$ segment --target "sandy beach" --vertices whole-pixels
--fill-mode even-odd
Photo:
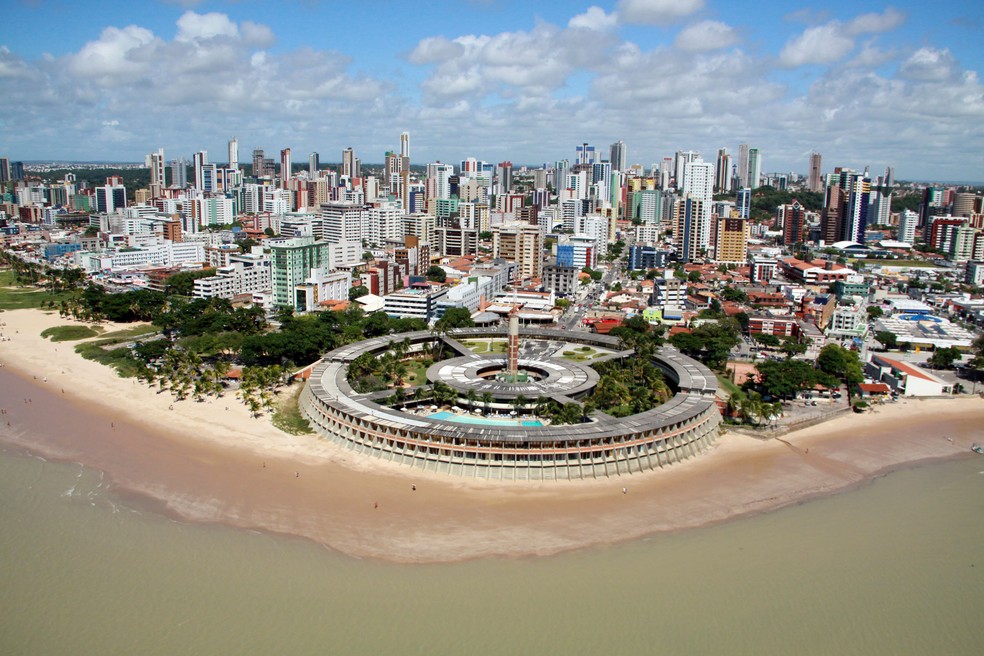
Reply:
[[[708,454],[658,472],[600,481],[532,483],[492,483],[428,474],[358,457],[313,435],[291,436],[274,429],[267,418],[254,419],[233,394],[206,402],[175,401],[170,394],[118,376],[110,369],[76,355],[73,342],[52,343],[40,337],[42,329],[74,322],[36,310],[0,312],[4,341],[0,343],[0,405],[5,410],[0,435],[5,442],[47,457],[78,462],[105,471],[120,496],[186,521],[214,522],[306,538],[353,556],[407,562],[441,562],[483,557],[522,557],[622,542],[659,532],[701,526],[773,509],[857,486],[891,470],[945,458],[972,457],[970,443],[982,440],[983,399],[972,397],[900,401],[863,415],[847,415],[770,441],[727,432]]]

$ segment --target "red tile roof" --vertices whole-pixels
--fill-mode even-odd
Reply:
[[[891,367],[909,375],[933,382],[939,382],[938,379],[916,367],[902,361],[892,359],[881,356],[877,356],[879,361],[883,362],[887,366]]]

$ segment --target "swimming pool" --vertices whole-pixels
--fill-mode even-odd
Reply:
[[[489,419],[482,417],[476,417],[465,415],[460,415],[447,411],[441,411],[428,415],[428,418],[444,420],[460,423],[485,425],[508,426],[538,427],[543,426],[542,422],[538,420]]]

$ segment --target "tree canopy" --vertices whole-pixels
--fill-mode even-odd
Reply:
[[[817,360],[817,369],[844,382],[848,392],[848,398],[852,395],[854,386],[863,382],[863,373],[860,359],[857,352],[842,347],[836,344],[828,344],[822,348]]]
[[[447,279],[446,271],[441,266],[434,265],[429,267],[426,273],[427,280],[440,283],[445,283]]]
[[[669,341],[685,354],[699,360],[711,368],[719,370],[723,369],[731,349],[735,347],[740,341],[740,328],[738,322],[731,318],[723,318],[717,321],[705,323],[694,329],[689,333],[679,333],[672,336]]]

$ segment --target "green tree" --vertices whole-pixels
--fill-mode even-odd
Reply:
[[[802,342],[793,337],[786,337],[782,342],[780,348],[787,358],[791,358],[796,355],[800,355],[806,352],[807,348],[807,343]]]
[[[929,359],[929,363],[933,368],[942,369],[948,369],[952,368],[954,363],[961,358],[961,351],[955,347],[946,347],[942,348],[937,348]]]
[[[434,265],[427,269],[426,276],[427,280],[440,283],[445,283],[447,279],[446,271],[441,266]]]
[[[786,399],[792,398],[798,393],[812,388],[818,384],[826,385],[833,382],[828,375],[817,370],[808,363],[800,360],[787,359],[780,361],[765,361],[757,363],[756,368],[759,374],[761,381],[758,388],[764,393],[777,398]]]
[[[781,343],[779,337],[770,333],[754,333],[752,336],[755,341],[767,347],[779,347]]]
[[[435,330],[440,333],[446,334],[453,329],[473,327],[474,323],[472,319],[470,309],[463,307],[453,307],[446,310],[440,319],[435,322]]]
[[[857,352],[846,349],[836,344],[828,344],[822,348],[817,360],[817,369],[839,380],[844,382],[848,396],[848,401],[851,401],[854,387],[863,381],[863,373],[859,357]]]
[[[726,301],[742,303],[746,303],[748,300],[747,294],[741,289],[733,287],[727,287],[721,291],[720,296],[723,301]]]
[[[369,294],[370,292],[367,286],[362,285],[351,287],[349,291],[349,300],[354,301],[357,299]]]
[[[877,341],[887,350],[891,350],[898,347],[898,342],[897,337],[894,333],[887,331],[877,331],[874,336]]]
[[[874,305],[870,305],[867,309],[867,315],[869,320],[874,320],[882,317],[884,313],[881,307]]]

